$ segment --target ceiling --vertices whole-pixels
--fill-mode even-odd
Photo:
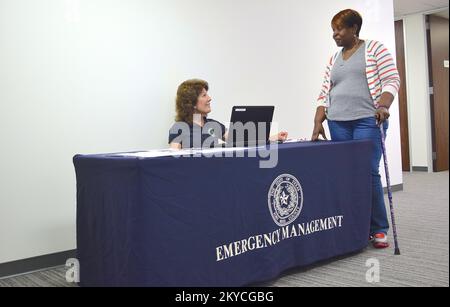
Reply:
[[[449,0],[394,0],[394,8],[395,16],[398,17],[410,14],[418,13],[423,12],[428,12],[445,8],[449,8]],[[447,11],[446,18],[448,18],[448,9]]]

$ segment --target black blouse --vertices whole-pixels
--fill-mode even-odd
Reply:
[[[169,144],[173,143],[177,143],[181,144],[183,149],[188,148],[206,148],[221,147],[219,140],[224,141],[226,130],[225,126],[221,123],[212,119],[205,118],[205,125],[202,127],[196,124],[189,124],[185,122],[176,122],[171,128],[169,132]]]

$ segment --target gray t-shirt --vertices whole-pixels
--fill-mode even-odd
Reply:
[[[327,111],[327,119],[334,121],[350,121],[374,116],[376,110],[370,93],[366,75],[365,44],[362,44],[356,52],[346,61],[343,60],[342,50],[338,56],[331,72],[331,81],[333,85],[330,94],[330,105]]]

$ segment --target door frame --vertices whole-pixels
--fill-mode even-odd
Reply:
[[[403,19],[395,20],[396,53],[396,61],[401,79],[401,85],[398,96],[399,108],[400,133],[401,139],[402,170],[404,172],[409,172],[412,170],[411,161],[411,150],[410,141],[408,105],[407,82],[405,40],[405,28]]]

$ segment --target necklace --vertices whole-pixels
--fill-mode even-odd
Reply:
[[[350,59],[351,57],[355,52],[361,44],[362,41],[358,39],[357,38],[357,42],[354,43],[352,47],[346,50],[344,49],[342,52],[342,60],[343,60],[340,66],[344,66],[346,61]]]

